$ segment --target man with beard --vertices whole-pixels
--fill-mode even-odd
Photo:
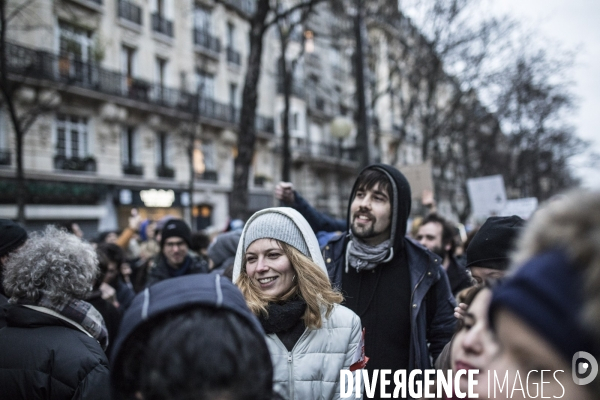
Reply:
[[[366,368],[372,378],[374,370],[384,369],[395,370],[432,369],[432,363],[452,337],[455,321],[453,315],[454,301],[446,274],[440,264],[441,259],[405,237],[411,206],[411,193],[409,183],[401,172],[389,165],[375,164],[364,169],[359,175],[352,189],[348,211],[348,223],[350,230],[331,239],[322,249],[332,285],[340,289],[345,298],[344,305],[358,314],[365,329],[365,353],[370,358]],[[311,207],[297,193],[293,192],[293,203],[289,204],[304,214],[315,231],[334,230],[340,226],[335,220],[319,213]],[[380,398],[381,393],[378,386],[374,398]],[[290,197],[276,196],[284,201]]]
[[[472,279],[465,267],[465,263],[456,258],[454,254],[455,247],[454,236],[454,228],[451,223],[441,216],[436,213],[431,213],[424,218],[417,232],[416,239],[422,245],[442,258],[442,265],[446,271],[450,284],[451,289],[454,296],[462,290],[471,286]]]

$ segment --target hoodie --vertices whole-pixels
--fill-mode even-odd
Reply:
[[[323,249],[323,254],[332,284],[342,290],[350,304],[355,301],[354,310],[363,320],[363,326],[367,325],[365,348],[371,360],[369,364],[377,366],[377,355],[369,351],[369,328],[364,319],[371,318],[373,313],[396,309],[396,313],[390,311],[390,323],[407,327],[409,339],[405,342],[404,333],[398,340],[408,346],[408,370],[431,368],[432,363],[452,336],[455,323],[453,312],[455,304],[449,285],[447,276],[441,265],[440,258],[404,236],[411,207],[411,192],[409,183],[402,173],[394,167],[383,164],[375,164],[366,168],[380,170],[389,178],[391,187],[391,227],[389,251],[394,253],[372,271],[363,271],[361,277],[354,276],[354,281],[348,285],[348,274],[356,273],[352,267],[346,274],[346,252],[349,240],[349,234],[339,236],[331,240]],[[355,196],[358,184],[354,184],[349,201],[347,219],[350,226],[351,216],[350,207]],[[390,333],[390,324],[374,327],[379,332],[386,330]],[[374,299],[364,295],[366,288],[371,291]],[[392,302],[395,307],[385,305]],[[404,344],[400,344],[399,353]],[[385,351],[381,357],[386,358]],[[361,295],[361,301],[356,300]],[[382,319],[381,314],[377,318]]]

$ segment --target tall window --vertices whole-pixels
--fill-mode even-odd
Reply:
[[[88,123],[87,118],[62,114],[57,114],[56,119],[56,155],[68,158],[83,158],[89,155],[88,130]]]
[[[211,11],[203,6],[196,4],[194,11],[194,28],[198,30],[209,34],[212,32],[211,17]]]
[[[164,132],[158,132],[156,140],[156,156],[157,166],[166,167],[170,166],[170,143],[168,134]]]
[[[166,81],[165,81],[167,65],[167,60],[163,59],[159,57],[156,57],[155,62],[155,80],[156,84],[162,87],[166,87]]]
[[[88,61],[90,58],[91,50],[93,43],[93,35],[92,31],[87,30],[76,27],[68,23],[59,20],[59,54],[62,56],[68,56],[81,61]]]
[[[214,79],[214,75],[198,70],[196,73],[196,81],[197,89],[201,95],[202,99],[214,99],[214,88],[215,84]]]
[[[227,25],[227,45],[230,49],[234,49],[235,37],[235,27],[232,22],[228,22]]]
[[[233,83],[230,83],[229,88],[229,103],[232,108],[236,107],[237,103],[237,84]]]
[[[196,140],[194,147],[193,160],[194,172],[201,175],[208,171],[212,172],[216,171],[215,159],[214,154],[214,144],[210,141],[204,141]]]
[[[122,164],[126,166],[137,165],[139,161],[139,143],[138,132],[132,127],[125,127],[122,132],[122,137],[121,154]]]
[[[122,68],[122,73],[129,79],[134,78],[136,71],[136,49],[128,46],[123,45],[121,50]]]

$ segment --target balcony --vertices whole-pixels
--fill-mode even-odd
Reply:
[[[1,149],[0,152],[0,165],[8,166],[11,165],[11,151],[6,149]]]
[[[226,50],[227,54],[227,61],[230,63],[237,65],[241,65],[241,56],[239,52],[228,46]]]
[[[144,174],[144,170],[143,166],[129,163],[130,164],[124,164],[122,165],[123,173],[126,175],[142,176]]]
[[[157,32],[170,37],[173,37],[173,22],[165,18],[157,13],[153,13],[151,17],[152,27],[153,31]]]
[[[224,0],[223,3],[233,8],[247,18],[251,17],[255,12],[256,9],[255,0]]]
[[[220,53],[221,48],[220,41],[218,38],[212,35],[205,31],[198,29],[194,29],[193,33],[194,37],[194,44],[202,49],[212,53],[216,53],[216,54]]]
[[[291,91],[291,95],[300,98],[304,98],[305,93],[304,90],[304,86],[299,83],[299,82],[295,81],[292,85]],[[279,81],[278,80],[277,88],[278,94],[284,94],[284,87],[283,82]]]
[[[175,171],[172,167],[164,165],[158,165],[156,168],[156,174],[158,177],[165,178],[174,178],[175,176]]]
[[[138,25],[142,25],[142,8],[133,3],[126,0],[118,0],[118,16],[123,19],[134,23]]]
[[[54,158],[54,168],[58,170],[78,171],[91,172],[95,172],[97,168],[95,158],[91,156],[86,157],[82,158],[78,157],[67,157],[63,155],[56,155]]]
[[[356,148],[352,147],[343,147],[338,144],[332,143],[326,143],[307,141],[303,139],[291,140],[290,148],[293,159],[297,161],[302,160],[314,162],[317,161],[330,165],[334,164],[338,165],[340,164],[350,166],[356,161]],[[280,139],[276,147],[276,151],[281,152],[283,147]]]
[[[213,182],[218,182],[218,175],[217,171],[211,170],[207,170],[203,172],[205,173],[195,175],[196,179]]]
[[[11,74],[17,75],[24,78],[46,80],[58,84],[67,91],[69,87],[74,87],[86,89],[112,96],[116,96],[148,104],[167,108],[213,120],[231,125],[236,124],[239,120],[239,109],[211,99],[204,98],[198,94],[162,86],[116,72],[104,69],[95,63],[80,61],[68,55],[60,56],[45,51],[35,50],[7,42],[6,46],[7,62],[7,71]],[[256,130],[274,134],[274,122],[272,118],[268,118],[256,115]]]

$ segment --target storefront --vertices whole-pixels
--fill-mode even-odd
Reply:
[[[163,189],[149,188],[140,190],[125,188],[117,188],[113,198],[116,206],[117,218],[118,227],[123,227],[127,226],[132,209],[136,208],[143,219],[149,219],[158,220],[168,215],[178,218],[185,219],[184,211],[189,205],[189,194],[185,191],[169,189]]]

